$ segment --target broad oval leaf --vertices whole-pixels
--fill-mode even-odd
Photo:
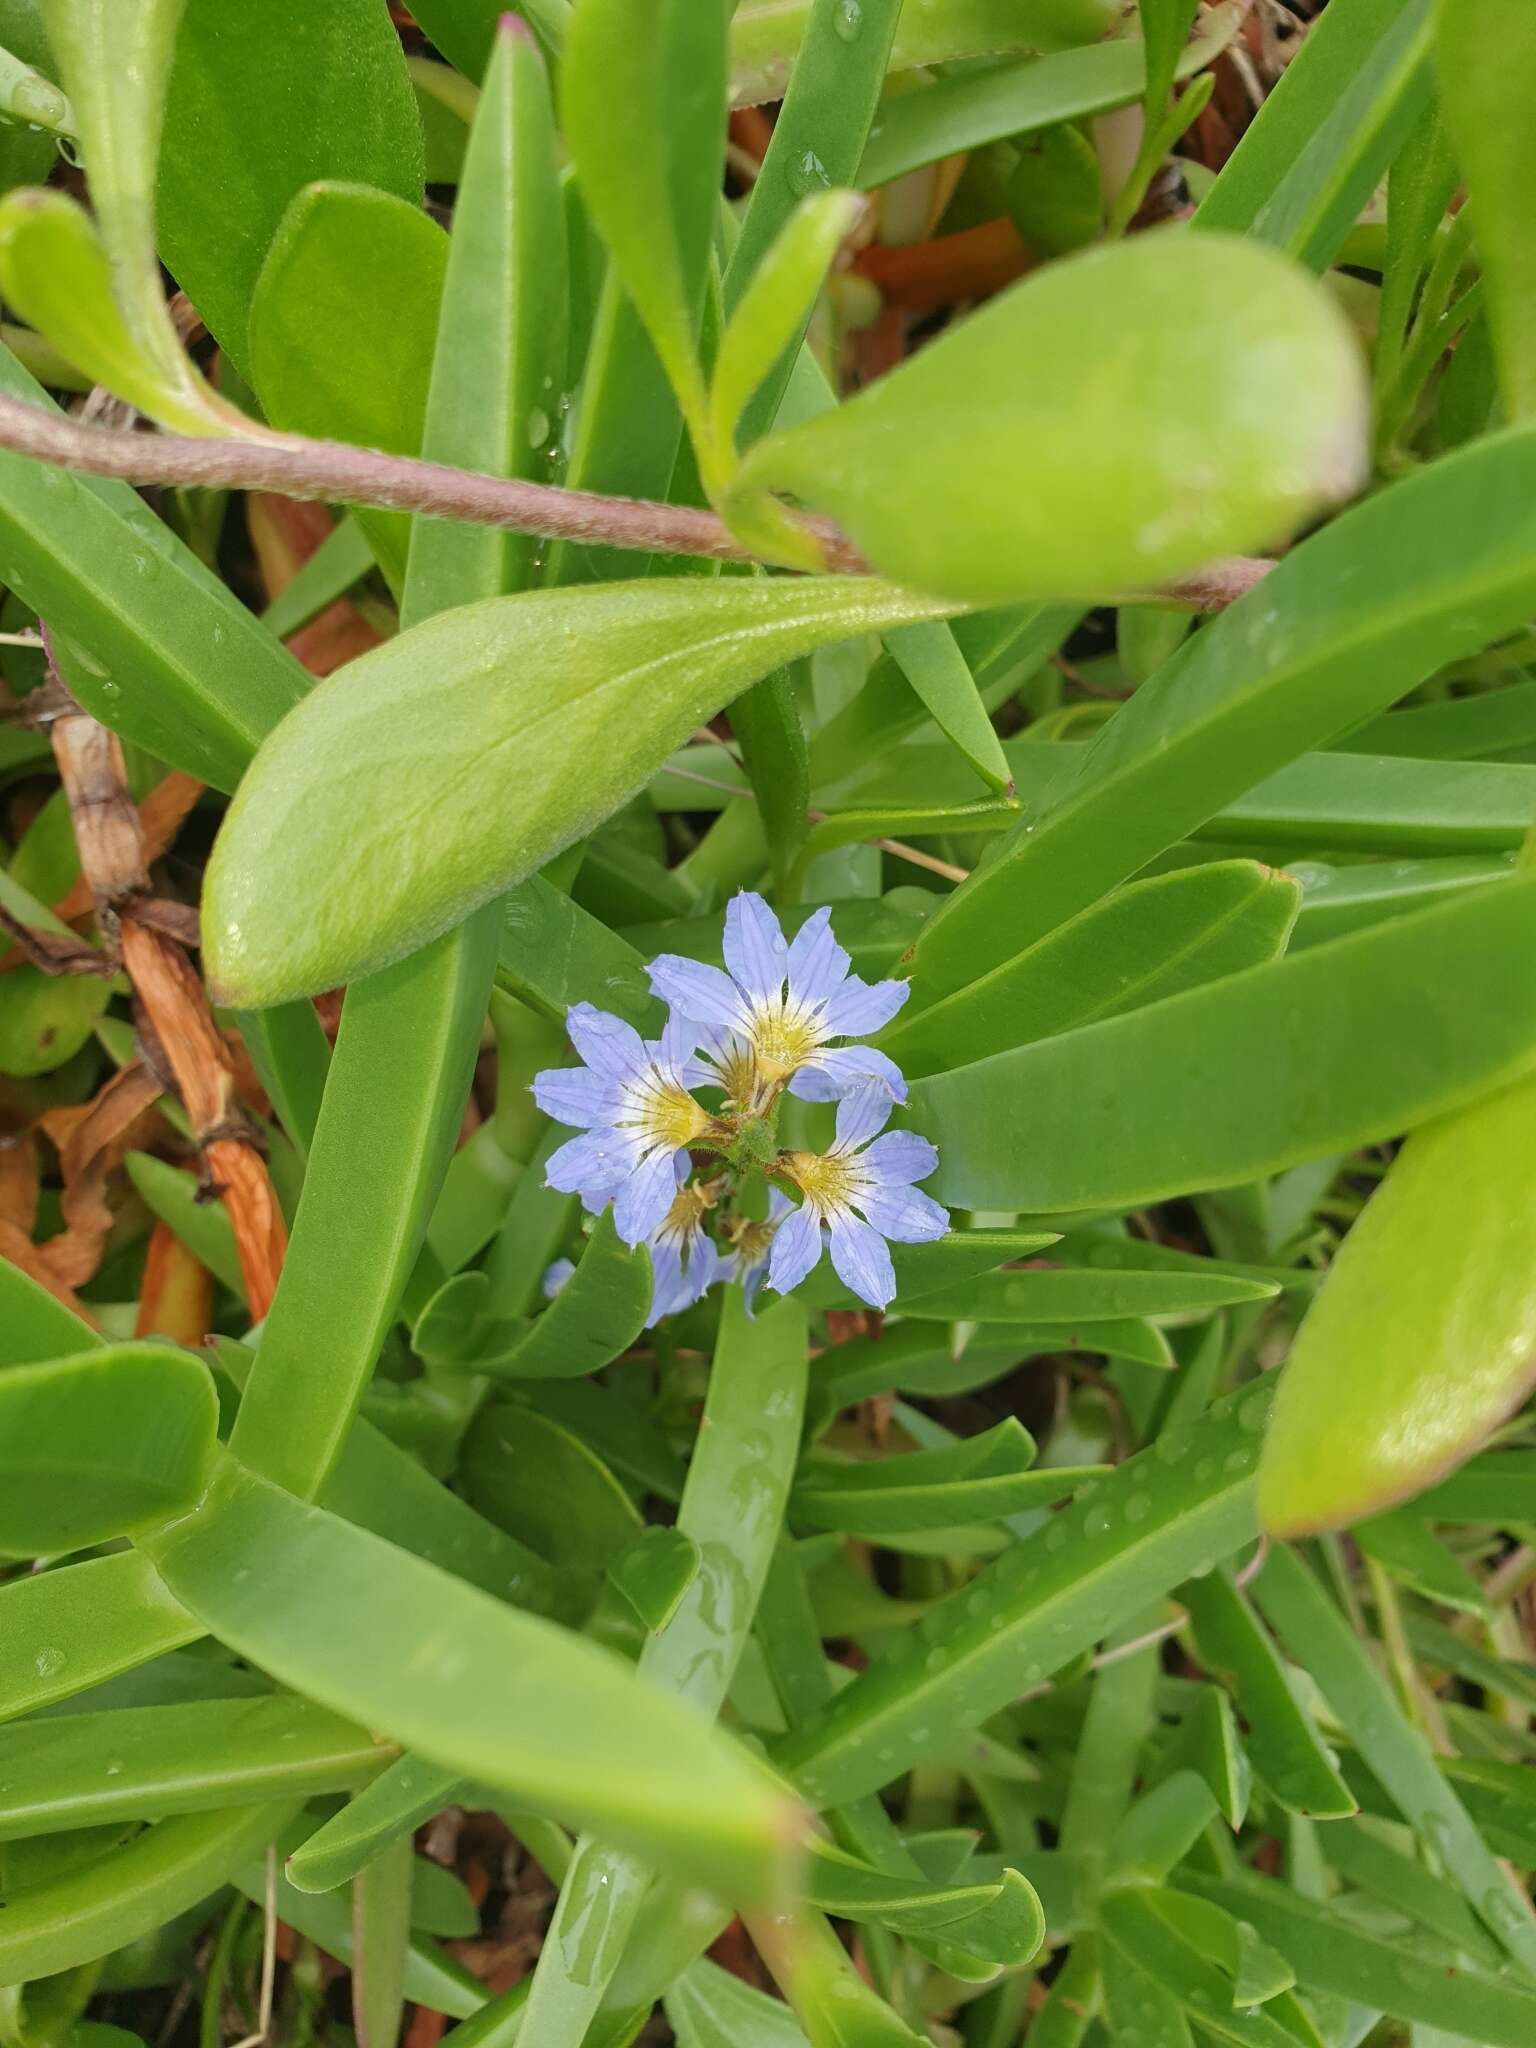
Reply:
[[[1351,494],[1363,477],[1366,394],[1357,348],[1333,305],[1285,259],[1231,239],[1172,233],[1145,236],[1061,262],[1018,285],[845,405],[757,445],[742,464],[740,492],[789,491],[839,520],[883,574],[976,603],[1094,595],[1168,582],[1222,553],[1276,542],[1318,508]],[[1205,374],[1188,376],[1195,336]]]
[[[660,579],[587,590],[535,592],[468,605],[419,625],[332,676],[272,735],[231,807],[210,864],[204,902],[205,960],[222,1001],[255,1008],[337,985],[398,959],[529,873],[614,812],[704,720],[756,678],[817,646],[944,613],[945,606],[895,587],[864,579]]]
[[[205,1480],[216,1440],[218,1402],[208,1369],[192,1355],[163,1344],[107,1346],[53,1362],[17,1367],[0,1375],[0,1548],[26,1556],[86,1547],[142,1529],[193,1506]]]
[[[288,204],[302,187],[318,178],[354,180],[418,205],[423,191],[421,130],[398,36],[374,0],[330,0],[318,9],[308,0],[264,0],[257,8],[231,7],[223,0],[186,0],[171,70],[157,192],[157,221],[166,262],[227,352],[248,372],[247,329],[257,277]]]
[[[1524,1398],[1536,1377],[1536,1082],[1527,1081],[1417,1132],[1410,1138],[1343,1245],[1295,1343],[1284,1374],[1261,1470],[1261,1511],[1266,1525],[1279,1535],[1336,1528],[1412,1495],[1471,1453]]]

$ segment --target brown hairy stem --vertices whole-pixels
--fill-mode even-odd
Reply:
[[[286,497],[370,506],[645,552],[682,554],[735,561],[755,560],[713,512],[496,477],[329,441],[265,433],[253,439],[211,439],[120,431],[88,424],[0,395],[0,447],[58,466],[135,483],[273,491]],[[1265,558],[1227,557],[1159,594],[1200,611],[1217,611],[1243,594],[1275,565]],[[869,566],[848,537],[829,521],[807,517],[802,523],[819,544],[827,570],[866,573]]]

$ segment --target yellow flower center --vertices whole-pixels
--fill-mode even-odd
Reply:
[[[730,1226],[730,1235],[733,1246],[745,1265],[752,1265],[766,1257],[777,1225],[772,1221],[734,1218]]]
[[[706,1111],[681,1087],[646,1075],[630,1087],[623,1124],[628,1128],[637,1131],[648,1143],[676,1150],[687,1146],[709,1129],[712,1121]]]
[[[658,1236],[685,1240],[699,1228],[714,1203],[715,1191],[712,1185],[691,1184],[678,1191],[659,1229]]]
[[[866,1183],[866,1177],[855,1162],[843,1154],[832,1152],[820,1155],[806,1152],[794,1152],[783,1155],[781,1166],[801,1189],[818,1220],[825,1221],[834,1211],[845,1209],[858,1195]]]
[[[759,1070],[771,1079],[782,1081],[804,1064],[823,1044],[826,1034],[815,1010],[780,999],[771,1006],[754,1011],[751,1029],[752,1048]]]

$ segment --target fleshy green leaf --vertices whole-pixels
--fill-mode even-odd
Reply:
[[[156,1538],[152,1553],[168,1584],[232,1646],[311,1698],[387,1731],[413,1750],[548,1811],[583,1820],[737,1896],[765,1895],[780,1881],[792,1839],[793,1807],[749,1761],[690,1710],[638,1681],[611,1655],[552,1624],[518,1613],[319,1509],[304,1506],[228,1461],[196,1514]],[[396,1653],[401,1640],[414,1645],[408,1661]]]
[[[79,1549],[143,1529],[193,1506],[205,1481],[216,1440],[217,1398],[207,1368],[192,1355],[163,1344],[108,1346],[56,1362],[16,1367],[0,1375],[0,1547],[26,1555]]]
[[[103,1341],[95,1330],[41,1285],[8,1260],[0,1259],[0,1364],[6,1366],[42,1363],[97,1348]]]
[[[1414,1134],[1348,1237],[1291,1350],[1262,1469],[1261,1497],[1266,1525],[1282,1533],[1339,1526],[1411,1495],[1475,1449],[1526,1394],[1536,1370],[1536,1301],[1529,1281],[1536,1259],[1529,1194],[1531,1149],[1536,1142],[1536,1083],[1525,1082]]]
[[[422,190],[422,135],[397,33],[373,0],[330,0],[318,10],[305,0],[264,0],[258,9],[231,8],[222,0],[186,0],[171,76],[155,210],[167,264],[225,349],[248,372],[248,330],[259,273],[290,202],[312,180],[350,180],[418,206]]]
[[[534,870],[617,808],[694,728],[749,681],[813,647],[943,610],[928,600],[866,579],[762,580],[660,579],[591,591],[539,592],[467,606],[418,626],[357,661],[305,700],[306,720],[287,722],[243,784],[216,846],[205,896],[205,958],[223,999],[254,1007],[325,987],[385,965]]]
[[[1512,420],[1528,418],[1536,407],[1536,264],[1522,200],[1536,174],[1536,150],[1524,112],[1536,83],[1536,17],[1516,0],[1442,0],[1435,13],[1435,68],[1446,119],[1466,182],[1507,416]]]
[[[1272,542],[1358,485],[1363,457],[1364,388],[1358,355],[1335,310],[1273,254],[1231,241],[1169,233],[1072,257],[1011,288],[846,405],[757,445],[740,470],[741,494],[787,489],[836,517],[883,573],[976,603],[1090,596],[1172,580],[1222,552]],[[1191,388],[1184,334],[1199,330],[1214,349],[1213,373]],[[1138,431],[1150,408],[1160,425],[1153,440]],[[945,505],[943,521],[926,519],[922,506]],[[1033,488],[1021,494],[1015,480],[1027,470]]]
[[[1122,1209],[1178,1192],[1234,1185],[1298,1162],[1385,1138],[1516,1080],[1536,1058],[1536,966],[1527,985],[1523,973],[1536,906],[1536,881],[1521,876],[1134,1012],[917,1082],[911,1090],[910,1120],[940,1147],[940,1167],[929,1187],[942,1202],[1037,1211]],[[1444,1436],[1442,1464],[1477,1439],[1459,1426],[1471,1404],[1459,1408]],[[1360,1440],[1333,1437],[1351,1473],[1362,1471]],[[1423,1000],[1427,984],[1456,995],[1434,1008]],[[1361,1497],[1362,1506],[1387,1504],[1386,1491]],[[1418,1025],[1411,1035],[1395,1027],[1411,1011]],[[1498,1386],[1514,1398],[1510,1380],[1488,1366]],[[1476,1399],[1497,1401],[1491,1384]]]
[[[1196,1428],[1163,1438],[986,1568],[971,1589],[945,1598],[779,1748],[775,1759],[817,1803],[841,1801],[891,1781],[917,1753],[936,1726],[972,1726],[1147,1606],[1193,1570],[1232,1553],[1255,1532],[1252,1474],[1270,1395],[1262,1385],[1223,1402]]]
[[[1147,1004],[1275,957],[1282,949],[1297,912],[1300,890],[1290,876],[1246,862],[1218,862],[1137,882],[1095,904],[990,973],[895,1024],[879,1041],[910,1079],[951,1067]]]
[[[526,1332],[485,1331],[468,1356],[478,1355],[478,1368],[499,1379],[579,1378],[612,1362],[636,1340],[649,1314],[652,1292],[651,1260],[644,1247],[630,1249],[617,1236],[610,1210],[600,1220],[570,1279]]]

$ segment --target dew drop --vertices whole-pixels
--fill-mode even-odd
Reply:
[[[1099,1537],[1108,1533],[1114,1523],[1114,1509],[1108,1502],[1098,1503],[1089,1508],[1084,1520],[1085,1533],[1092,1537]]]
[[[125,1765],[122,1758],[114,1755],[106,1758],[103,1767],[105,1776],[110,1777],[118,1776],[123,1772]]]
[[[797,196],[804,197],[829,188],[831,181],[824,164],[816,153],[808,150],[792,161],[787,168],[787,178],[792,190]]]
[[[1068,1542],[1068,1531],[1064,1521],[1059,1516],[1051,1524],[1045,1535],[1044,1542],[1046,1549],[1053,1552],[1060,1551]]]
[[[834,15],[835,32],[841,40],[851,44],[857,40],[863,25],[863,11],[859,0],[839,0]]]
[[[1217,1469],[1217,1460],[1211,1456],[1204,1456],[1197,1460],[1193,1469],[1193,1477],[1198,1484],[1209,1480],[1215,1473]]]
[[[1264,1429],[1270,1406],[1270,1397],[1268,1388],[1261,1388],[1242,1403],[1238,1411],[1237,1420],[1240,1429],[1249,1434],[1258,1434]]]
[[[136,576],[142,581],[149,581],[158,576],[161,566],[159,558],[152,553],[144,552],[130,555],[130,564]]]
[[[549,415],[542,406],[534,406],[528,413],[526,423],[526,434],[529,447],[536,450],[544,447],[550,437],[551,425]]]
[[[56,127],[66,115],[67,103],[61,90],[39,75],[18,80],[11,89],[11,109],[14,114],[35,127]]]
[[[1240,1473],[1249,1469],[1254,1462],[1255,1454],[1251,1447],[1241,1447],[1228,1454],[1224,1461],[1224,1470],[1233,1473]]]
[[[1144,1492],[1133,1492],[1125,1504],[1125,1515],[1127,1522],[1135,1524],[1143,1521],[1151,1511],[1153,1504],[1151,1497]]]
[[[1186,1455],[1189,1441],[1187,1432],[1162,1433],[1154,1442],[1154,1455],[1163,1464],[1172,1467],[1182,1463]]]
[[[38,1676],[45,1679],[54,1677],[62,1670],[67,1660],[64,1652],[57,1647],[49,1646],[38,1650],[34,1658],[34,1667]]]

